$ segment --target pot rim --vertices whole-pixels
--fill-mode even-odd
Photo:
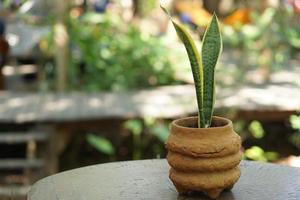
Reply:
[[[218,130],[223,129],[221,130],[232,127],[232,121],[226,118],[217,116],[213,116],[212,119],[213,120],[221,121],[224,122],[224,125],[214,127],[200,128],[189,127],[181,125],[178,124],[178,123],[190,120],[198,119],[198,116],[195,116],[191,117],[185,117],[177,119],[172,121],[172,126],[179,128],[182,128],[190,130],[206,130],[204,129],[211,130]]]

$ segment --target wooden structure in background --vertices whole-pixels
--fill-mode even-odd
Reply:
[[[14,198],[19,196],[25,196],[31,184],[48,174],[51,174],[47,170],[48,161],[48,152],[50,152],[49,146],[44,146],[44,149],[47,154],[42,156],[37,154],[38,150],[42,148],[41,144],[47,144],[48,138],[48,134],[44,132],[40,131],[29,131],[27,132],[0,132],[0,144],[11,145],[25,144],[26,148],[26,153],[24,158],[0,158],[0,171],[8,170],[16,172],[8,175],[5,175],[0,178],[0,199],[5,197],[10,198]],[[1,185],[5,184],[7,186],[1,186]]]
[[[121,92],[84,93],[80,92],[66,93],[24,93],[6,92],[0,93],[0,123],[13,123],[17,124],[32,123],[58,123],[110,119],[114,118],[116,119],[141,118],[147,116],[158,118],[173,118],[197,113],[195,93],[193,85],[178,85],[176,86],[165,86],[142,90]],[[270,84],[263,87],[250,86],[236,89],[231,88],[219,90],[217,94],[216,106],[216,110],[235,110],[239,115],[248,116],[255,115],[255,119],[270,120],[274,121],[276,117],[273,113],[285,113],[285,115],[279,114],[277,120],[281,120],[291,114],[296,112],[300,107],[300,90],[298,87],[274,85]],[[256,114],[258,113],[264,115],[264,118]],[[272,116],[267,116],[269,112]]]

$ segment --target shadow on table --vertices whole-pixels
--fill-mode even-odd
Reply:
[[[180,195],[177,197],[177,200],[212,200],[206,196],[203,192],[192,192],[194,193],[190,193],[188,196]],[[234,200],[235,198],[234,199],[234,194],[230,191],[224,191],[220,196],[220,197],[216,199],[219,200]]]

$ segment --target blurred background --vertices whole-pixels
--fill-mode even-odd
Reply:
[[[159,7],[160,0],[1,0],[0,6],[0,199],[24,199],[29,186],[40,178],[55,173],[88,165],[116,161],[158,158],[165,158],[166,154],[164,143],[169,133],[169,124],[173,119],[198,114],[192,76],[187,55],[170,22]],[[164,0],[160,2],[169,9],[174,17],[188,27],[198,46],[209,21],[214,11],[219,17],[223,40],[223,51],[216,70],[216,105],[215,114],[227,117],[233,120],[236,132],[242,137],[243,143],[244,159],[278,163],[300,167],[300,75],[300,0]]]

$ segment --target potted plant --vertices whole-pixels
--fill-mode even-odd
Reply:
[[[201,54],[197,51],[196,46],[191,36],[183,26],[173,21],[167,11],[162,6],[162,8],[170,18],[179,37],[185,46],[189,59],[195,84],[196,94],[198,106],[198,116],[178,119],[172,122],[171,127],[171,131],[166,143],[166,147],[168,151],[167,158],[168,162],[171,167],[169,176],[177,190],[181,194],[185,194],[191,191],[199,191],[204,192],[211,198],[217,198],[224,189],[231,189],[240,176],[240,170],[239,165],[241,158],[241,138],[234,132],[232,122],[228,119],[221,117],[213,116],[215,93],[215,89],[214,70],[222,48],[222,42],[217,16],[214,14],[209,25],[206,30],[203,39]]]

